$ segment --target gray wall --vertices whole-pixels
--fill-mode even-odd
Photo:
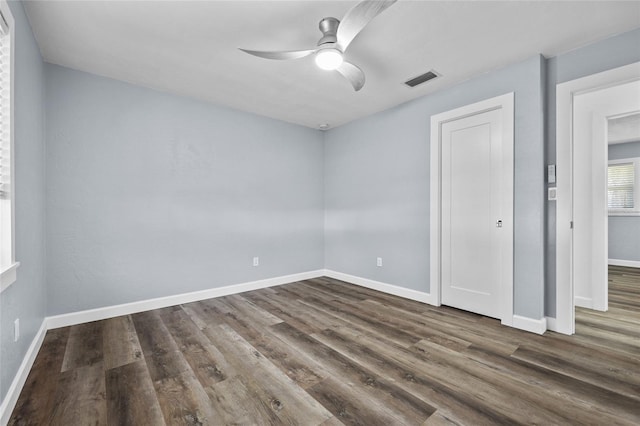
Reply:
[[[609,216],[608,221],[608,228],[609,234],[608,243],[609,259],[640,261],[640,216]],[[640,157],[640,141],[634,142],[608,145],[608,156],[609,160],[613,160]]]
[[[15,114],[14,118],[15,168],[16,259],[22,263],[17,272],[17,281],[0,295],[0,401],[4,398],[9,387],[27,350],[40,326],[45,315],[44,234],[45,201],[44,184],[44,109],[43,62],[21,4],[17,2],[8,2],[15,20],[15,51],[14,88]],[[20,318],[21,336],[18,342],[13,343],[13,320]]]
[[[514,310],[516,314],[537,319],[543,316],[544,265],[543,122],[543,57],[535,56],[526,61],[480,76],[454,87],[328,131],[325,136],[325,266],[330,269],[425,292],[430,292],[429,273],[429,149],[431,115],[509,92],[515,92],[515,181]],[[383,257],[383,267],[376,267],[377,256]]]
[[[547,77],[546,100],[546,106],[547,112],[545,158],[546,164],[555,164],[556,136],[556,85],[565,82],[640,61],[640,28],[558,56],[548,60],[546,66]],[[547,216],[546,237],[545,315],[555,318],[556,310],[556,258],[555,243],[556,223],[555,219],[556,211],[555,202],[547,202],[546,212]]]
[[[323,268],[323,135],[319,131],[163,93],[53,65],[46,64],[47,145],[47,232],[48,314],[52,315],[142,300]],[[252,267],[252,256],[260,256],[260,267]]]
[[[640,141],[633,142],[622,143],[612,144],[608,145],[608,160],[618,160],[622,159],[640,157]]]

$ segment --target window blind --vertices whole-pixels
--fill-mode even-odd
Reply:
[[[10,189],[11,170],[10,151],[10,71],[10,44],[8,34],[8,29],[4,18],[0,13],[0,197],[6,197]]]
[[[608,165],[608,209],[633,209],[635,205],[634,202],[634,186],[635,176],[634,163],[626,163],[622,164]]]

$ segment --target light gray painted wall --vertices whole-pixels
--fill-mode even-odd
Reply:
[[[609,216],[608,221],[608,226],[609,234],[608,243],[609,259],[640,261],[640,216]],[[640,141],[626,143],[609,145],[608,150],[608,156],[609,160],[616,160],[620,159],[640,157]]]
[[[0,401],[4,398],[29,346],[42,323],[45,313],[44,237],[45,197],[44,187],[45,153],[43,133],[44,129],[44,96],[43,63],[21,3],[11,1],[9,5],[15,20],[15,49],[14,90],[15,108],[14,112],[15,178],[16,258],[21,264],[17,272],[17,281],[0,295]],[[18,342],[13,343],[13,320],[20,318],[21,337]]]
[[[621,143],[616,144],[612,144],[608,146],[608,160],[617,160],[621,159],[630,158],[640,157],[640,141],[633,142]]]
[[[45,66],[47,115],[47,231],[48,313],[53,315],[200,290],[323,268],[323,135],[319,131],[163,93],[49,64]],[[252,256],[260,256],[260,267],[252,267]]]
[[[556,158],[556,85],[565,82],[640,61],[640,29],[636,29],[552,58],[547,61],[547,77],[546,100],[547,115],[545,158],[546,164],[555,164]],[[555,202],[547,202],[546,209],[547,220],[545,261],[546,265],[545,283],[545,316],[556,317],[556,254],[555,247],[556,219],[556,207]]]
[[[609,252],[608,257],[611,259],[634,261],[640,262],[640,217],[636,216],[610,216],[608,229],[609,231],[609,242],[608,246]]]
[[[431,115],[510,92],[515,92],[515,270],[514,309],[516,314],[537,319],[543,316],[544,265],[543,122],[543,57],[537,56],[525,61],[475,78],[454,87],[328,131],[325,136],[325,266],[330,269],[429,293],[429,148]],[[377,256],[383,257],[383,267],[376,267]]]

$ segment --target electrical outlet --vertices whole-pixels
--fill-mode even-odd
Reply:
[[[377,257],[377,267],[382,267],[383,264],[382,259],[381,257]]]
[[[20,332],[20,321],[18,317],[14,322],[14,342],[16,342],[19,340]]]
[[[253,266],[255,267],[259,266],[259,257],[255,256],[257,257],[253,257]]]

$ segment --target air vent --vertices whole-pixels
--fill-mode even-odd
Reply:
[[[414,87],[418,85],[433,79],[439,76],[439,74],[438,74],[432,70],[421,75],[416,77],[409,80],[404,83],[405,84],[410,87]]]

